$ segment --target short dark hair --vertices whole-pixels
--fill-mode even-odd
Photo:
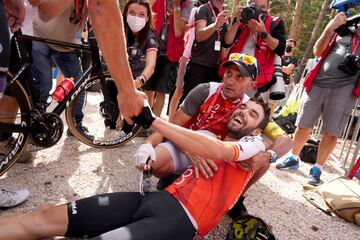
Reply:
[[[294,47],[296,47],[297,43],[295,39],[290,38],[285,41],[287,42],[293,42],[294,43]]]
[[[256,98],[251,98],[250,101],[252,101],[262,106],[264,112],[264,116],[262,120],[260,122],[257,127],[263,130],[266,126],[270,120],[270,113],[271,111],[269,105],[260,97]]]

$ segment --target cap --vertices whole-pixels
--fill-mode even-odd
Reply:
[[[257,61],[256,58],[246,54],[237,53],[233,53],[229,55],[229,60],[223,63],[221,67],[227,67],[231,64],[235,64],[238,68],[240,72],[243,76],[248,76],[252,78],[255,81],[259,73],[259,66]]]

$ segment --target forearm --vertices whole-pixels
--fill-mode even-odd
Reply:
[[[327,47],[331,40],[334,34],[334,30],[332,27],[328,26],[327,26],[319,38],[316,42],[314,46],[313,51],[315,56],[320,56]]]
[[[273,50],[279,45],[279,40],[271,36],[269,32],[266,38],[264,38],[264,40],[265,42],[270,49]]]
[[[291,138],[286,134],[281,134],[283,135],[278,136],[269,148],[274,151],[275,151],[277,155],[279,158],[283,156],[290,151],[293,147],[293,142]]]
[[[148,50],[146,54],[146,58],[145,67],[142,73],[143,76],[145,76],[146,80],[149,80],[152,75],[153,75],[156,63],[156,57],[157,51],[153,50]]]
[[[129,65],[126,60],[125,64],[123,59],[128,59],[126,51],[126,44],[125,40],[122,20],[117,1],[113,0],[101,1],[89,0],[89,12],[97,39],[108,67],[115,82],[119,93],[128,95],[135,94],[135,88]]]
[[[197,30],[196,29],[195,37],[198,42],[201,42],[207,40],[215,31],[216,33],[215,24],[216,23],[213,23],[201,29]]]
[[[233,43],[235,39],[236,34],[239,27],[239,24],[235,23],[228,29],[228,30],[226,34],[225,35],[224,39],[225,43],[229,45],[233,44]]]
[[[30,4],[38,8],[38,13],[39,17],[43,22],[47,22],[53,18],[63,13],[73,2],[72,0],[36,0],[32,1],[29,1]]]
[[[180,37],[184,32],[185,31],[186,23],[181,17],[181,11],[174,11],[174,27],[175,35],[176,37]]]
[[[213,159],[232,160],[233,158],[232,146],[221,141],[215,138],[212,138],[190,130],[181,127],[170,123],[158,118],[152,123],[152,128],[170,140],[181,149],[197,155],[204,158]],[[230,149],[231,154],[229,154],[229,147]]]

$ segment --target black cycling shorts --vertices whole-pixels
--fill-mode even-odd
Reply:
[[[143,197],[139,193],[133,192],[124,192],[105,194],[95,196],[68,203],[68,212],[69,224],[66,236],[71,237],[86,237],[100,240],[111,240],[115,239],[120,240],[152,240],[170,240],[190,240],[194,237],[196,230],[179,202],[171,195],[165,191],[148,193]]]

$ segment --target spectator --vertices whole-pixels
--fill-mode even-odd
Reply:
[[[355,33],[348,31],[343,35],[336,34],[334,30],[346,23],[347,18],[344,12],[339,12],[326,26],[320,37],[314,45],[314,53],[316,57],[321,56],[321,60],[317,64],[314,69],[305,78],[304,83],[306,94],[297,118],[296,124],[297,128],[295,132],[294,141],[294,147],[290,156],[276,166],[277,168],[282,170],[299,168],[299,155],[301,150],[309,137],[311,130],[322,114],[323,124],[322,129],[323,135],[319,145],[316,163],[310,170],[310,174],[308,180],[308,184],[317,185],[321,184],[321,179],[322,167],[325,163],[336,145],[337,139],[341,134],[346,124],[357,99],[360,95],[359,68],[354,67],[351,56],[360,56],[359,42],[360,32],[359,23]]]
[[[142,87],[146,90],[146,81],[152,76],[155,67],[158,48],[158,40],[154,28],[152,10],[148,0],[128,0],[125,6],[123,17],[125,34],[126,38],[128,55],[129,55],[129,61],[132,74],[135,80],[135,87],[138,89]]]
[[[296,41],[293,39],[287,39],[286,42],[285,54],[282,57],[282,67],[283,77],[285,85],[285,98],[280,101],[279,100],[278,107],[276,111],[278,113],[281,109],[286,103],[287,98],[288,98],[294,84],[294,71],[298,64],[298,59],[294,54],[294,50],[296,46]]]
[[[35,80],[35,84],[40,93],[40,101],[45,107],[47,104],[49,95],[52,85],[52,62],[56,65],[66,78],[74,77],[75,82],[79,80],[83,73],[80,59],[78,51],[74,49],[55,45],[48,44],[41,42],[33,42],[32,49],[32,56],[33,62],[32,67]],[[33,22],[34,26],[34,35],[39,37],[67,42],[76,43],[76,36],[77,32],[81,31],[81,26],[84,24],[85,16],[79,13],[79,16],[74,3],[61,14],[48,22],[43,22],[40,18],[37,9],[34,10],[34,18]],[[92,138],[87,128],[82,125],[83,114],[82,107],[84,100],[84,96],[81,96],[77,102],[75,108],[74,120],[78,129],[90,138]],[[67,134],[71,134],[69,130]]]
[[[12,23],[10,27],[12,31],[16,31],[22,24],[24,20],[25,16],[25,6],[23,1],[16,1],[7,0],[3,1],[0,1],[0,44],[1,48],[0,53],[0,100],[3,96],[3,93],[5,89],[6,79],[6,74],[9,66],[10,52],[10,41],[8,19],[9,21],[9,13],[14,18]],[[27,189],[23,189],[16,191],[9,191],[2,189],[0,192],[0,208],[6,208],[13,207],[25,201],[28,197],[30,193]],[[6,151],[6,145],[8,141],[9,136],[3,136],[7,133],[0,133],[0,159],[3,151]]]
[[[227,23],[229,11],[223,8],[224,0],[211,0],[207,3],[200,6],[195,16],[195,37],[191,52],[191,56],[185,73],[184,80],[183,95],[180,101],[182,102],[190,91],[200,83],[219,82],[220,80],[216,73],[220,59],[222,42],[228,27]]]
[[[294,82],[293,79],[293,72],[296,67],[297,67],[298,63],[298,59],[294,54],[294,50],[296,46],[296,41],[293,39],[287,39],[286,42],[285,54],[282,57],[282,68],[284,79],[285,84],[288,85],[292,86]]]
[[[270,0],[249,0],[247,6],[255,6],[261,9],[261,13],[258,19],[251,19],[244,23],[241,14],[244,8],[242,6],[235,14],[234,20],[225,37],[225,43],[224,47],[230,47],[228,55],[223,61],[226,61],[231,53],[238,52],[242,52],[255,57],[258,61],[260,66],[260,71],[257,80],[256,88],[261,92],[265,92],[269,89],[273,82],[274,66],[275,55],[283,56],[285,48],[285,28],[283,20],[281,18],[273,16],[269,14]],[[222,76],[224,72],[224,69],[220,68],[218,73]],[[255,93],[248,92],[249,96],[252,97]]]
[[[191,10],[193,7],[191,0],[155,0],[152,5],[152,9],[155,14],[156,31],[159,38],[159,51],[160,53],[157,59],[154,73],[145,89],[155,91],[155,98],[153,106],[154,113],[159,117],[164,106],[165,94],[172,92],[175,88],[176,77],[177,75],[178,62],[184,50],[184,36],[185,28],[190,16]]]
[[[191,12],[188,23],[186,27],[187,28],[185,38],[185,48],[183,54],[180,58],[179,62],[179,66],[176,81],[176,88],[170,102],[169,107],[169,117],[171,118],[173,114],[177,109],[179,104],[180,99],[183,94],[184,78],[185,73],[188,62],[191,55],[191,49],[194,41],[195,35],[195,12],[196,14],[198,8],[194,7]]]
[[[169,239],[176,240],[193,239],[196,234],[203,237],[216,226],[228,209],[242,192],[253,172],[241,170],[236,163],[243,160],[246,156],[250,157],[255,153],[265,149],[265,145],[258,136],[270,115],[264,104],[249,101],[244,108],[237,110],[234,114],[228,126],[232,131],[228,135],[225,142],[220,141],[215,138],[177,127],[161,119],[151,116],[151,110],[142,111],[150,113],[142,118],[137,118],[137,124],[150,125],[185,150],[204,157],[219,160],[215,160],[219,167],[216,176],[210,181],[203,178],[196,179],[191,168],[183,175],[182,180],[170,186],[166,190],[149,194],[144,197],[135,192],[121,192],[96,196],[57,206],[44,206],[28,214],[0,218],[0,239],[7,239],[41,238],[49,236],[90,237],[99,236],[92,239],[112,240],[117,239],[131,239],[138,240],[143,239],[156,240]],[[240,125],[236,119],[241,112],[246,121],[246,132]],[[250,135],[242,138],[244,133]],[[206,194],[209,190],[213,194]]]

